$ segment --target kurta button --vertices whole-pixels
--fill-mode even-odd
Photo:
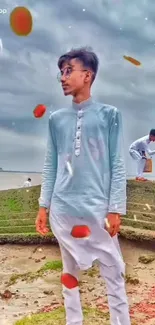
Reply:
[[[81,118],[83,115],[83,111],[78,111],[78,118]]]
[[[81,128],[81,120],[78,120],[77,123],[78,130],[79,129]]]
[[[76,133],[76,137],[79,138],[80,138],[81,134],[81,131],[77,131]]]
[[[78,156],[80,155],[80,149],[76,149],[75,151],[75,155]]]
[[[76,142],[75,148],[78,149],[76,148],[80,148],[81,144],[79,140],[78,142]]]

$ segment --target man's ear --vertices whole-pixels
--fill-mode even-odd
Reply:
[[[91,81],[92,79],[92,72],[91,71],[87,71],[86,74],[85,80],[87,81]]]

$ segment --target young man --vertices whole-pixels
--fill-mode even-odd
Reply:
[[[66,325],[83,325],[83,319],[78,286],[71,288],[67,278],[76,282],[78,278],[78,271],[90,268],[95,260],[99,261],[101,275],[106,281],[111,321],[111,325],[130,325],[130,321],[124,279],[125,267],[117,238],[121,220],[120,216],[126,213],[126,177],[122,141],[122,125],[120,112],[114,107],[104,104],[95,102],[91,97],[91,86],[98,71],[98,59],[95,53],[88,49],[83,48],[72,50],[59,58],[58,65],[60,70],[59,77],[65,96],[69,95],[73,96],[72,107],[64,108],[53,113],[49,119],[48,140],[42,180],[41,192],[39,201],[40,207],[36,222],[36,230],[43,235],[49,231],[46,226],[48,209],[50,209],[50,219],[51,228],[59,243],[62,257],[63,267],[62,283],[66,314]],[[74,231],[76,227],[80,230],[83,224],[90,234],[87,238],[75,238]]]
[[[136,180],[141,181],[146,181],[147,179],[143,177],[143,173],[147,157],[146,156],[146,152],[150,157],[155,154],[155,151],[151,151],[149,148],[149,143],[155,141],[155,129],[152,129],[149,134],[149,135],[143,137],[137,140],[130,145],[129,152],[132,158],[137,161],[137,175]]]

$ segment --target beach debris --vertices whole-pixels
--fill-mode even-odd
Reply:
[[[137,221],[137,217],[138,216],[134,215],[134,221]]]
[[[5,300],[10,299],[11,299],[13,294],[10,290],[5,290],[4,293],[0,293],[0,295],[2,299],[7,299]]]
[[[148,264],[154,261],[155,261],[155,255],[141,255],[139,258],[139,262],[143,264]]]
[[[140,283],[139,279],[135,276],[133,276],[129,274],[128,273],[125,277],[126,283],[129,283],[135,285]]]
[[[147,204],[145,204],[149,211],[151,211],[151,209],[150,205],[146,203]]]
[[[58,308],[58,307],[62,307],[62,306],[59,302],[53,301],[50,305],[46,306],[43,307],[40,311],[41,313],[45,313],[50,312]]]
[[[142,65],[141,64],[141,62],[129,56],[124,55],[123,58],[135,65],[138,66]]]

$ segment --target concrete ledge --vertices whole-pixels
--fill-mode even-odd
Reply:
[[[31,244],[50,244],[55,245],[59,243],[57,241],[53,234],[51,233],[46,236],[42,236],[36,233],[32,233],[26,234],[27,233],[19,234],[0,234],[0,244],[24,244],[22,245]],[[140,229],[135,228],[128,226],[122,226],[121,229],[120,233],[120,237],[130,240],[132,240],[142,242],[148,242],[155,243],[155,231]]]
[[[144,241],[151,242],[155,243],[155,231],[141,229],[130,227],[132,226],[123,226],[121,227],[120,236],[122,237],[131,240],[135,240],[140,242]]]

